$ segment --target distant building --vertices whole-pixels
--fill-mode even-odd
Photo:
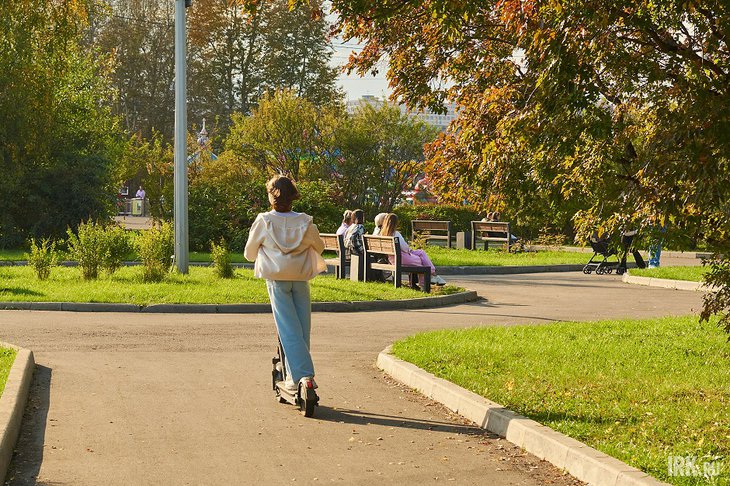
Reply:
[[[446,130],[450,122],[456,118],[456,103],[450,103],[446,105],[447,114],[437,114],[430,111],[414,112],[408,111],[405,105],[398,105],[402,113],[421,120],[428,125],[433,126],[442,131]],[[372,95],[365,95],[356,100],[348,100],[346,109],[348,113],[354,113],[358,107],[367,104],[376,107],[383,105],[386,102],[382,99]]]

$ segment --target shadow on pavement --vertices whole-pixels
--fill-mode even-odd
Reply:
[[[36,365],[31,385],[30,393],[23,417],[20,434],[8,471],[5,484],[10,485],[25,485],[52,484],[37,481],[43,459],[45,436],[50,400],[50,387],[52,376],[52,369],[40,365]]]
[[[491,437],[491,434],[473,425],[464,425],[448,422],[412,418],[395,415],[387,415],[372,413],[361,410],[354,410],[338,408],[334,408],[326,406],[318,406],[315,417],[320,420],[345,423],[357,425],[378,425],[388,427],[396,427],[409,429],[428,430],[447,433],[456,433]]]

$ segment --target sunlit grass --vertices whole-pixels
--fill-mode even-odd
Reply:
[[[58,267],[52,270],[50,279],[43,281],[36,280],[31,267],[0,267],[0,301],[97,302],[128,303],[143,305],[158,303],[265,303],[269,302],[264,280],[254,278],[252,270],[238,269],[233,279],[220,279],[215,277],[211,268],[191,267],[189,275],[171,274],[165,281],[158,283],[147,283],[142,281],[142,270],[140,266],[122,268],[112,276],[105,276],[93,281],[81,280],[81,270],[77,268]],[[397,289],[391,284],[354,282],[347,280],[338,280],[330,276],[319,276],[311,282],[312,301],[344,301],[408,299],[424,297],[424,293],[404,287]],[[454,291],[453,286],[441,290],[434,288],[435,292],[449,293]]]
[[[0,396],[1,398],[7,379],[7,378],[13,363],[16,355],[16,351],[12,349],[8,348],[0,348]]]
[[[639,269],[631,269],[629,273],[636,276],[658,278],[677,280],[696,281],[702,281],[704,274],[708,271],[708,267],[698,266],[678,266],[674,267],[666,267]]]
[[[510,253],[500,250],[474,250],[452,249],[434,246],[428,246],[426,251],[435,266],[528,266],[570,264],[584,264],[588,262],[590,255],[575,252],[557,251],[546,251]]]
[[[725,482],[730,471],[730,342],[714,323],[700,323],[696,317],[671,317],[661,319],[558,323],[550,325],[439,331],[420,334],[395,343],[393,351],[399,357],[572,437],[673,484],[707,484],[704,479],[668,477],[667,466],[668,456],[696,456],[705,460],[720,458],[725,466]]]

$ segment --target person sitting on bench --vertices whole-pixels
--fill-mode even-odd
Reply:
[[[445,285],[446,283],[441,277],[437,275],[435,267],[424,250],[416,249],[411,249],[399,231],[397,231],[398,221],[397,215],[390,213],[385,217],[380,234],[380,236],[387,236],[398,237],[401,254],[401,264],[404,266],[427,266],[431,268],[432,282],[436,285]],[[423,286],[423,277],[419,277],[419,283]]]

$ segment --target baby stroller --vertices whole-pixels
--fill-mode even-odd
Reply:
[[[615,270],[617,275],[621,275],[625,273],[627,269],[627,255],[631,251],[638,267],[643,269],[646,265],[639,251],[631,248],[635,236],[638,232],[634,230],[632,231],[626,231],[622,233],[620,247],[620,259],[616,246],[611,243],[610,236],[594,234],[589,241],[594,253],[590,260],[583,268],[583,273],[590,274],[594,271],[598,275],[611,274]],[[610,260],[611,257],[615,257],[615,261]]]

